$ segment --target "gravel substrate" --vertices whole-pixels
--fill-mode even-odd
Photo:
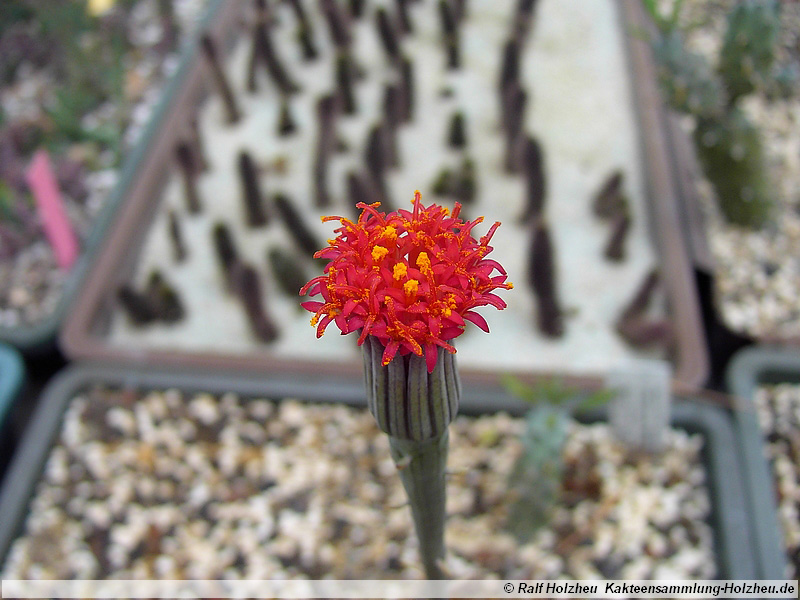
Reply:
[[[410,516],[387,442],[368,412],[342,406],[310,405],[295,401],[242,400],[232,394],[186,396],[175,390],[138,395],[133,392],[95,388],[76,396],[68,406],[61,431],[34,496],[22,536],[15,541],[0,573],[3,578],[165,578],[391,578],[421,578]],[[519,452],[524,421],[499,414],[477,418],[459,417],[452,426],[449,467],[446,571],[455,578],[627,578],[710,579],[716,574],[711,527],[706,523],[710,510],[701,458],[702,437],[671,429],[665,453],[654,457],[634,456],[612,440],[608,426],[571,424],[564,452],[565,474],[559,500],[548,525],[521,547],[504,527],[509,502],[507,477]]]
[[[724,320],[733,330],[758,337],[799,337],[800,333],[800,304],[796,301],[800,294],[800,135],[800,95],[784,100],[767,101],[757,94],[745,98],[742,105],[747,115],[760,129],[764,145],[766,162],[774,189],[775,212],[771,223],[762,230],[755,232],[727,225],[717,209],[711,184],[704,178],[697,182],[697,191],[704,211],[709,245],[715,264],[715,291],[717,305]],[[702,2],[685,2],[684,23],[701,24],[688,34],[687,39],[693,49],[702,53],[712,60],[717,56],[725,29],[725,14],[735,4],[735,0],[710,0]],[[782,2],[782,32],[779,60],[800,64],[800,3]],[[692,118],[685,118],[686,131],[693,130]]]
[[[173,6],[179,38],[166,53],[158,48],[163,36],[163,27],[159,17],[157,0],[138,0],[131,10],[126,29],[132,48],[124,57],[125,75],[124,92],[127,109],[120,126],[118,108],[109,99],[83,117],[83,127],[122,127],[121,161],[134,146],[160,96],[165,84],[178,67],[178,55],[194,31],[208,4],[208,0],[174,0]],[[68,273],[59,267],[37,217],[33,217],[23,230],[14,232],[18,240],[0,240],[0,328],[27,327],[40,323],[51,315],[60,300]],[[119,166],[112,150],[99,144],[100,151],[91,143],[75,142],[53,159],[68,217],[82,246],[86,243],[96,217],[117,181]],[[33,62],[23,62],[17,69],[14,81],[0,89],[0,111],[3,115],[3,126],[40,127],[45,131],[53,127],[45,111],[62,85],[51,65],[38,66]],[[82,68],[93,69],[88,63]]]
[[[759,387],[755,397],[755,403],[765,442],[764,452],[770,462],[775,480],[775,488],[778,501],[779,520],[782,526],[784,542],[789,563],[789,571],[786,576],[795,579],[800,577],[800,386],[793,384],[779,384]]]
[[[543,152],[546,193],[545,215],[553,242],[557,292],[564,312],[564,336],[551,339],[538,331],[536,300],[529,281],[532,223],[520,222],[526,208],[524,176],[503,171],[505,146],[498,89],[503,46],[512,30],[515,3],[472,0],[461,28],[462,70],[447,70],[437,2],[409,4],[414,33],[401,38],[402,52],[413,62],[414,118],[397,129],[398,166],[386,170],[385,183],[395,207],[408,207],[415,189],[421,190],[423,202],[452,205],[452,197],[435,196],[433,183],[444,167],[457,169],[464,158],[473,159],[477,186],[474,200],[464,203],[468,218],[486,214],[487,222],[474,229],[481,236],[496,219],[503,223],[492,241],[492,257],[505,267],[516,289],[502,295],[509,305],[503,312],[483,311],[493,332],[490,338],[471,326],[456,344],[462,368],[599,372],[635,357],[662,358],[668,354],[658,340],[635,348],[616,331],[615,321],[658,260],[651,236],[636,123],[624,49],[624,33],[614,2],[540,1],[520,58],[520,77],[530,98],[522,127],[539,140]],[[150,274],[157,270],[173,285],[187,312],[181,322],[136,325],[120,307],[111,317],[109,343],[125,348],[240,354],[258,351],[292,359],[360,360],[353,338],[329,333],[317,342],[296,294],[285,295],[266,256],[271,249],[282,248],[296,256],[295,278],[319,274],[321,266],[308,261],[313,251],[299,249],[275,207],[275,194],[285,194],[322,248],[335,226],[318,220],[321,214],[354,214],[346,183],[350,170],[362,171],[369,129],[384,118],[382,99],[386,85],[398,83],[397,71],[387,58],[375,25],[379,6],[395,12],[395,2],[368,3],[364,16],[353,22],[352,54],[364,75],[355,85],[357,113],[339,117],[336,128],[341,147],[331,156],[327,179],[332,206],[315,206],[313,167],[318,134],[317,101],[334,90],[335,54],[325,21],[313,2],[306,6],[320,55],[313,63],[304,61],[296,37],[297,21],[288,3],[277,5],[269,31],[282,62],[300,89],[287,102],[297,129],[285,138],[276,134],[280,107],[277,85],[259,69],[256,94],[244,89],[252,44],[246,31],[224,65],[243,118],[234,125],[227,125],[222,103],[216,94],[199,111],[198,121],[210,169],[196,176],[202,212],[188,211],[182,176],[175,167],[147,235],[131,283],[135,290],[145,290]],[[280,335],[268,343],[258,338],[215,255],[211,233],[218,221],[228,226],[241,260],[259,272],[259,295]],[[602,257],[611,225],[592,214],[592,198],[615,169],[622,169],[631,217],[624,260],[614,263]],[[252,227],[246,221],[236,163],[241,150],[247,150],[256,165],[268,224]],[[457,111],[464,112],[467,146],[457,149],[447,145],[449,123]],[[177,215],[188,256],[176,263],[170,236],[170,215]],[[654,317],[664,319],[664,295],[658,287],[651,306]]]

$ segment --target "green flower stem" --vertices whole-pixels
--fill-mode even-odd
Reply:
[[[439,561],[444,558],[445,492],[445,476],[449,436],[447,427],[457,413],[460,394],[460,384],[453,355],[439,348],[435,369],[429,374],[424,358],[415,355],[397,356],[386,366],[381,365],[384,348],[379,339],[369,336],[363,345],[366,390],[369,408],[381,429],[389,435],[391,453],[408,496],[419,544],[422,562],[428,579],[442,579]]]
[[[444,557],[445,494],[445,476],[448,448],[449,431],[445,430],[442,435],[422,442],[418,442],[389,437],[391,454],[398,467],[398,472],[408,497],[419,542],[420,556],[428,579],[443,579],[439,563]]]

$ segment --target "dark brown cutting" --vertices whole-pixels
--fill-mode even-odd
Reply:
[[[295,374],[299,377],[320,376],[362,377],[361,361],[299,361],[266,351],[235,354],[212,351],[185,352],[172,349],[133,348],[112,344],[106,335],[117,288],[130,279],[160,199],[174,148],[184,134],[186,111],[196,107],[207,91],[208,77],[202,56],[198,54],[190,62],[161,119],[157,135],[150,138],[139,169],[130,181],[125,202],[121,204],[110,232],[98,250],[91,272],[81,289],[62,330],[62,347],[69,358],[119,362],[145,368],[149,365],[194,367],[214,371],[256,371],[264,378],[276,373]],[[648,42],[627,36],[629,62],[646,180],[648,230],[654,233],[653,244],[659,261],[675,343],[671,359],[674,366],[674,388],[679,391],[704,384],[708,371],[708,359],[694,278],[681,232],[671,160],[665,136],[663,112]],[[241,33],[236,25],[248,3],[228,2],[221,5],[209,32],[222,52]],[[642,7],[636,2],[620,2],[621,26],[625,31],[643,29],[645,20]],[[483,384],[496,381],[498,376],[494,370],[461,368],[461,378],[466,383]],[[566,376],[565,381],[584,388],[599,386],[603,381],[599,373],[588,373],[584,376]],[[531,373],[518,373],[523,378],[530,378]]]

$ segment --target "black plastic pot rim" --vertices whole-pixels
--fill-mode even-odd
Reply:
[[[357,379],[322,377],[299,381],[285,377],[244,377],[238,374],[217,375],[193,370],[172,371],[123,369],[115,365],[72,365],[55,378],[45,391],[33,420],[0,489],[0,560],[4,559],[12,542],[23,526],[28,502],[35,489],[51,447],[59,432],[64,410],[76,393],[90,383],[104,383],[111,386],[144,390],[159,389],[179,389],[187,393],[200,392],[220,393],[235,392],[241,396],[278,399],[296,398],[311,402],[339,403],[366,408],[363,382]],[[672,425],[705,436],[704,457],[708,474],[709,493],[712,501],[712,524],[715,528],[715,546],[721,578],[755,579],[745,496],[736,457],[734,436],[726,413],[720,409],[687,400],[673,402]],[[466,386],[463,391],[460,412],[467,415],[503,411],[516,416],[524,415],[532,406],[496,387]],[[581,416],[581,420],[596,420],[603,417],[603,411]]]

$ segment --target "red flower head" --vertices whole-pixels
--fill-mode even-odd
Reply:
[[[356,223],[341,217],[322,217],[323,222],[337,219],[343,225],[334,231],[339,235],[313,256],[330,260],[322,275],[310,280],[299,294],[322,295],[324,302],[308,301],[301,305],[315,314],[310,323],[317,326],[317,337],[321,337],[330,322],[334,321],[344,335],[360,329],[359,346],[369,334],[380,340],[385,347],[382,362],[386,366],[397,353],[424,355],[429,373],[434,370],[438,345],[455,354],[455,349],[448,341],[462,334],[467,319],[488,333],[489,329],[485,319],[472,309],[489,304],[503,310],[507,304],[492,290],[513,288],[499,262],[484,258],[493,249],[488,244],[500,223],[496,222],[478,243],[470,234],[471,229],[483,221],[483,217],[467,223],[458,218],[461,206],[456,203],[451,215],[445,207],[434,204],[423,208],[418,190],[413,199],[413,213],[402,209],[388,214],[376,211],[379,204],[356,204],[362,211]]]

